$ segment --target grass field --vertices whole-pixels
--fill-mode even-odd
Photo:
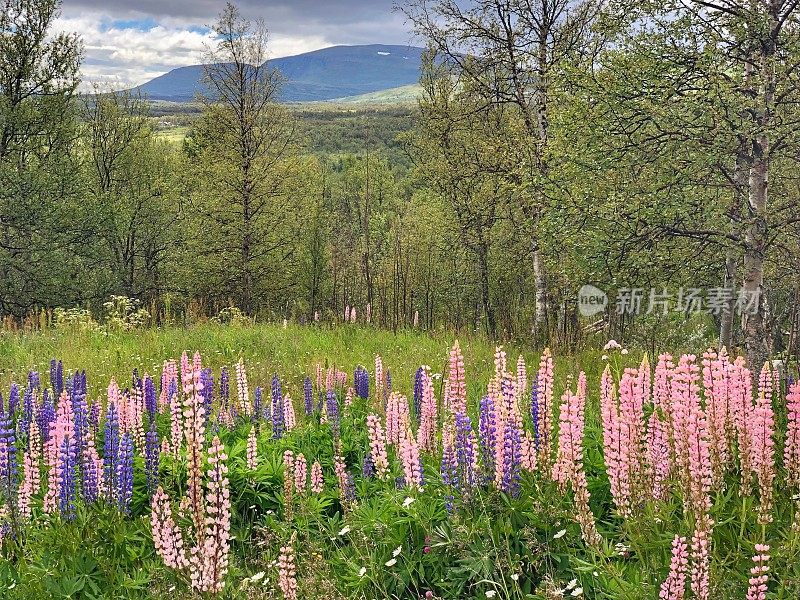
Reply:
[[[733,413],[722,443],[732,453],[721,464],[704,428],[686,428],[665,416],[682,411],[681,370],[666,366],[622,372],[642,359],[621,349],[587,351],[576,357],[556,356],[551,390],[529,395],[534,377],[550,377],[539,368],[540,350],[507,346],[507,371],[499,378],[494,345],[479,337],[460,337],[466,387],[465,412],[448,413],[443,380],[453,375],[452,336],[405,331],[395,333],[358,326],[203,325],[122,332],[50,330],[0,334],[0,383],[18,440],[9,443],[7,414],[0,411],[0,495],[7,503],[1,516],[0,597],[8,600],[215,597],[235,599],[537,599],[656,600],[663,582],[674,575],[689,590],[689,566],[700,565],[711,600],[745,598],[755,544],[770,545],[768,600],[790,600],[800,592],[800,509],[794,500],[800,467],[783,456],[785,430],[800,426],[800,388],[790,411],[781,380],[768,409],[760,392],[751,413]],[[180,375],[162,389],[161,369],[165,359],[178,359],[183,351],[198,351],[214,382],[205,429],[192,417],[201,398]],[[619,391],[620,444],[629,451],[624,480],[606,432],[607,395],[601,394],[601,371],[610,363],[613,387]],[[767,425],[778,446],[751,446],[751,460],[761,460],[757,477],[741,475],[736,432],[744,430],[754,443]],[[35,421],[46,420],[61,449],[37,443],[19,395],[11,409],[12,381],[33,398]],[[710,444],[694,460],[682,454],[681,446],[658,442],[644,411],[675,433]],[[191,444],[201,450],[202,514],[213,515],[205,531],[193,525]],[[691,546],[684,573],[670,571],[670,548],[674,539],[708,536],[711,552],[704,555]],[[196,563],[167,567],[163,539],[177,525]],[[130,374],[153,375],[153,412],[144,412],[135,395],[108,388],[112,377],[123,388],[149,389]],[[663,392],[663,377],[677,385],[664,412],[636,382],[645,371],[652,376],[654,396]],[[717,411],[713,394],[698,378],[692,414],[703,420]],[[57,413],[48,417],[39,391],[51,386],[73,392],[75,402],[63,395]],[[100,412],[82,426],[81,390],[69,382],[73,373],[86,369],[86,403]],[[422,375],[422,397],[432,398],[435,414],[415,406],[414,373],[420,365],[430,365],[430,377]],[[320,387],[314,377],[316,364],[341,368],[346,383]],[[71,437],[93,441],[76,455],[101,457],[67,468]],[[366,366],[370,392],[349,399],[356,365]],[[384,368],[383,384],[405,395],[377,397],[375,357],[380,354]],[[40,456],[42,481],[31,496],[25,492],[35,454]],[[12,493],[7,458],[11,447],[20,465],[18,495]],[[520,352],[527,363],[527,387],[518,393],[513,385]],[[100,464],[103,475],[98,499],[92,491],[91,464]],[[214,503],[212,480],[229,488],[229,501]],[[681,463],[691,472],[691,482],[711,482],[686,494]],[[63,361],[64,379],[51,379],[51,357]],[[559,483],[552,462],[569,466],[566,483]],[[241,359],[249,385],[240,387],[234,367]],[[210,577],[220,585],[219,592],[198,591]],[[223,366],[230,373],[229,393],[219,384]],[[433,425],[432,448],[425,442],[423,422]],[[40,372],[40,388],[28,384],[28,370]],[[642,402],[638,422],[623,414],[635,409],[637,396]],[[576,386],[579,369],[587,373],[585,394]],[[532,443],[552,425],[551,443]],[[226,471],[219,471],[211,459],[219,449]],[[304,376],[313,387],[304,407]],[[480,406],[486,396],[498,403],[496,409]],[[126,438],[133,448],[129,464],[123,449]],[[184,365],[200,382],[200,366]],[[158,390],[173,390],[163,406]],[[380,471],[381,446],[386,453],[385,474]],[[165,509],[176,521],[165,530]]]

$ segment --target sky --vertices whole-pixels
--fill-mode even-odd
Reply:
[[[201,63],[204,50],[212,41],[210,26],[224,6],[224,0],[63,0],[61,15],[54,27],[58,30],[79,33],[84,42],[83,87],[97,83],[118,88],[141,84],[176,67]],[[340,44],[366,44],[370,43],[403,44],[415,43],[401,15],[392,10],[394,0],[240,0],[236,4],[246,18],[263,18],[270,31],[270,54],[273,59]]]

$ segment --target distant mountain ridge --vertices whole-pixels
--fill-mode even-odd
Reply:
[[[423,48],[411,46],[371,44],[373,45],[335,46],[297,55],[270,60],[268,64],[282,73],[287,80],[280,93],[280,100],[286,102],[324,101],[367,94],[414,84],[419,81]],[[196,95],[206,91],[202,83],[203,65],[194,65],[174,69],[134,89],[151,99],[178,102],[186,102],[195,99]]]

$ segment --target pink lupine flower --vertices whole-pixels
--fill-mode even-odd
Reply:
[[[189,566],[184,547],[182,532],[176,524],[172,515],[172,509],[170,500],[160,485],[152,498],[151,523],[151,529],[156,551],[162,559],[166,566],[177,570],[181,570]]]
[[[748,425],[750,432],[752,455],[752,467],[758,481],[760,502],[759,509],[759,521],[762,525],[772,521],[772,508],[773,486],[775,475],[775,458],[774,423],[775,419],[772,404],[772,378],[769,367],[769,363],[765,363],[760,375],[759,389],[758,396],[752,418],[748,419]]]
[[[294,462],[294,481],[295,489],[299,495],[304,495],[306,492],[308,481],[308,473],[307,462],[304,454],[300,453],[296,455]]]
[[[398,445],[404,430],[409,425],[409,405],[406,396],[396,392],[392,392],[389,396],[386,407],[386,434],[387,444],[394,445]]]
[[[519,399],[527,402],[526,396],[529,396],[528,391],[527,369],[524,358],[521,354],[517,359],[516,370],[516,387]],[[523,406],[528,407],[527,403]],[[522,405],[520,410],[523,410]]]
[[[284,424],[286,431],[290,431],[296,428],[296,415],[293,402],[291,396],[287,393],[283,399],[283,408]]]
[[[420,489],[422,485],[422,470],[417,443],[409,427],[406,427],[400,441],[399,448],[399,453],[402,461],[406,486],[412,489]]]
[[[466,389],[464,365],[464,360],[459,343],[456,339],[450,352],[449,357],[447,384],[447,410],[453,415],[460,413],[466,414]]]
[[[174,360],[168,360],[164,362],[164,364],[161,379],[161,389],[159,397],[159,413],[163,414],[165,410],[169,408],[169,398],[168,396],[169,390],[173,381],[177,382],[177,366]]]
[[[286,520],[291,520],[292,516],[292,510],[295,470],[295,461],[293,451],[286,449],[283,455],[283,465],[284,469],[283,473],[284,495],[284,512]]]
[[[787,472],[789,484],[796,487],[800,487],[800,381],[795,381],[791,386],[786,397],[787,409],[787,433],[784,454],[784,465]]]
[[[659,596],[659,600],[683,600],[685,592],[688,562],[688,548],[686,538],[676,535],[672,543],[672,556],[668,578],[661,584]]]
[[[204,401],[201,394],[203,387],[201,376],[201,369],[193,369],[193,363],[189,363],[185,352],[181,362],[186,364],[187,372],[182,372],[184,393],[183,414],[184,433],[186,444],[187,470],[187,496],[190,502],[193,522],[197,532],[201,532],[204,521],[204,514],[202,484],[202,473],[203,449],[205,438],[205,414]]]
[[[623,460],[623,442],[621,432],[621,421],[614,383],[609,364],[607,365],[602,375],[601,382],[601,416],[603,428],[604,459],[611,489],[611,493],[618,511],[625,517],[629,512],[630,498],[625,493],[626,486],[623,481],[626,475]]]
[[[539,450],[538,463],[548,472],[552,463],[553,425],[553,359],[549,348],[545,348],[542,354],[536,379],[539,422]]]
[[[383,365],[381,357],[379,355],[375,357],[375,384],[374,388],[375,390],[373,400],[373,406],[376,408],[383,408],[384,394],[385,385]]]
[[[321,465],[317,459],[312,465],[311,474],[311,489],[313,493],[318,494],[322,493],[324,486],[323,473]]]
[[[713,526],[713,522],[708,515],[703,515],[695,524],[695,530],[692,539],[691,558],[692,558],[691,581],[691,589],[694,595],[697,600],[709,600],[710,595],[710,556],[711,530]]]
[[[247,462],[247,468],[254,471],[257,467],[257,436],[256,427],[252,426],[248,435],[247,450],[247,454],[246,458]]]
[[[431,377],[427,369],[422,372],[422,397],[420,405],[420,423],[417,434],[417,440],[421,450],[432,452],[436,450],[436,431],[437,415],[438,409]]]
[[[346,391],[344,404],[345,410],[352,406],[354,395],[354,390],[352,387],[348,386]]]
[[[729,392],[730,407],[736,432],[737,444],[741,474],[740,495],[744,497],[750,494],[752,475],[752,441],[751,430],[749,421],[752,417],[753,410],[752,385],[751,373],[744,365],[744,360],[739,356],[734,362],[730,369]]]
[[[368,432],[370,443],[370,454],[375,470],[377,477],[384,478],[388,475],[388,458],[386,448],[386,440],[380,418],[374,414],[368,414],[367,419]]]
[[[231,509],[227,462],[227,456],[219,439],[215,436],[208,451],[207,491],[205,501],[205,514],[206,512],[204,543],[201,549],[203,568],[199,586],[194,586],[201,591],[221,592],[224,586],[224,578],[228,570],[230,546]]]
[[[756,544],[755,548],[756,553],[752,558],[754,565],[750,571],[751,575],[747,592],[746,600],[766,600],[767,585],[769,568],[768,563],[770,557],[767,553],[770,549],[769,545],[763,544]]]
[[[657,500],[663,500],[666,494],[666,483],[669,477],[671,467],[670,464],[669,437],[667,431],[667,426],[660,416],[656,407],[648,420],[647,433],[647,460],[651,477],[653,498]]]
[[[284,596],[285,600],[297,600],[297,591],[296,570],[294,545],[296,537],[296,531],[291,537],[287,544],[281,547],[278,561],[279,575],[279,585]]]
[[[239,409],[244,414],[248,416],[252,415],[252,406],[250,401],[247,375],[243,361],[240,357],[240,359],[235,366],[237,385],[237,392]]]

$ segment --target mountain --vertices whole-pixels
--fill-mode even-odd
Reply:
[[[420,75],[422,48],[410,46],[376,45],[335,46],[298,55],[270,60],[269,65],[282,73],[286,79],[279,100],[286,102],[322,101],[363,95],[418,83]],[[197,93],[205,91],[202,81],[203,65],[195,65],[174,69],[134,89],[151,99],[184,102],[193,100]]]

